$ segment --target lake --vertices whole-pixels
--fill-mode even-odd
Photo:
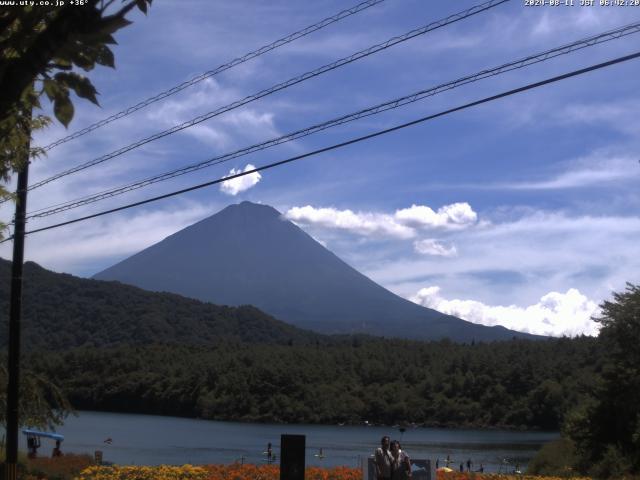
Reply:
[[[356,466],[374,451],[384,434],[399,440],[412,458],[439,459],[442,467],[448,454],[454,468],[471,458],[476,469],[482,463],[487,471],[512,470],[516,464],[524,468],[542,444],[558,437],[556,432],[523,432],[492,430],[409,428],[403,433],[391,427],[250,424],[134,414],[123,414],[82,411],[75,417],[69,417],[57,431],[66,437],[62,445],[63,452],[90,453],[99,450],[103,451],[104,460],[120,464],[150,465],[167,464],[206,464],[242,461],[246,463],[264,463],[267,443],[272,442],[274,452],[279,459],[280,434],[306,434],[306,464],[320,466]],[[39,453],[44,456],[51,454],[52,441],[44,439]],[[26,450],[26,440],[21,433],[21,449]],[[321,447],[325,458],[316,457]],[[111,438],[110,444],[104,441]]]

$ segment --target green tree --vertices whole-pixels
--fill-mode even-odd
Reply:
[[[13,173],[21,170],[28,159],[42,155],[44,150],[30,147],[31,132],[47,126],[51,121],[47,116],[33,113],[41,108],[40,99],[43,94],[53,103],[53,114],[63,125],[68,126],[75,113],[70,92],[97,104],[97,92],[90,80],[77,70],[90,71],[97,65],[115,67],[114,56],[108,45],[116,43],[113,34],[130,23],[125,17],[135,6],[145,13],[152,0],[130,0],[116,6],[114,1],[87,0],[83,5],[74,5],[70,2],[60,7],[21,6],[7,7],[0,11],[0,180],[7,182]],[[20,418],[22,424],[43,427],[61,422],[71,406],[58,388],[44,377],[24,370],[20,393]],[[0,369],[0,421],[5,422],[6,383],[6,370]],[[5,186],[0,185],[0,198],[12,197]]]
[[[13,173],[21,170],[26,160],[43,154],[42,149],[28,147],[32,131],[45,127],[51,122],[47,116],[31,112],[41,109],[40,98],[43,94],[53,103],[53,114],[63,124],[67,127],[74,115],[73,103],[70,97],[70,91],[98,105],[97,92],[90,80],[77,70],[88,72],[97,64],[114,68],[114,56],[108,45],[116,44],[113,33],[131,23],[125,16],[136,6],[145,13],[152,0],[138,0],[124,1],[118,8],[112,7],[115,1],[87,0],[84,5],[74,5],[68,1],[66,6],[57,7],[23,6],[6,7],[0,11],[0,179],[5,182],[9,181]],[[6,198],[12,195],[0,184],[0,198]]]
[[[72,412],[72,408],[67,398],[61,389],[43,375],[37,374],[31,370],[23,369],[20,387],[19,417],[23,425],[38,428],[51,428],[56,425],[60,425],[68,414]],[[0,424],[6,425],[6,403],[7,371],[5,367],[0,364]]]
[[[602,315],[596,319],[601,325],[599,340],[602,344],[606,353],[601,382],[595,392],[594,399],[586,403],[567,420],[566,431],[576,444],[579,468],[598,477],[617,477],[627,473],[640,473],[640,286],[629,284],[623,293],[614,293],[613,301],[606,301],[601,305]]]

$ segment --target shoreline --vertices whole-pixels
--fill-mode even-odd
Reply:
[[[472,424],[464,425],[435,423],[431,424],[425,422],[420,424],[414,423],[388,425],[383,423],[375,423],[366,421],[360,422],[326,423],[292,423],[273,421],[264,421],[248,419],[205,418],[201,417],[184,415],[166,415],[159,413],[153,413],[133,411],[122,411],[91,409],[75,410],[71,415],[85,413],[98,413],[124,415],[131,415],[151,417],[172,418],[222,423],[241,424],[249,425],[250,424],[270,426],[303,426],[307,425],[311,427],[364,427],[387,428],[396,430],[403,427],[407,431],[418,429],[448,430],[463,431],[467,430],[492,432],[501,431],[513,433],[522,432],[530,432],[548,434],[560,434],[560,430],[547,430],[536,428],[517,427],[506,425],[493,425],[485,426]]]

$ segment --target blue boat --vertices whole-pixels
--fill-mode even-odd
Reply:
[[[43,432],[35,430],[27,429],[23,429],[22,432],[24,434],[28,437],[32,436],[33,437],[49,438],[54,440],[58,440],[62,442],[64,440],[64,436],[60,434],[48,432]]]

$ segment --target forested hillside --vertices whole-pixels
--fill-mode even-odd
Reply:
[[[362,338],[342,338],[325,345],[266,345],[239,343],[223,343],[210,348],[169,345],[107,349],[81,349],[35,356],[30,364],[64,388],[76,408],[164,414],[245,421],[333,423],[365,421],[388,424],[407,422],[429,425],[557,429],[565,413],[578,402],[585,391],[592,390],[596,372],[600,369],[601,353],[594,338],[562,339],[543,341],[516,340],[489,344],[459,345],[446,341],[430,343]]]
[[[171,294],[150,292],[113,282],[94,281],[48,271],[32,263],[25,264],[23,363],[64,389],[75,408],[176,415],[242,421],[334,423],[414,423],[430,425],[557,429],[568,410],[578,404],[583,393],[592,390],[600,373],[602,353],[596,339],[511,340],[502,342],[458,344],[446,340],[430,343],[359,336],[324,336],[292,327],[252,307],[227,307],[208,304]],[[0,307],[7,316],[9,262],[0,261]],[[6,343],[6,331],[1,331],[0,342]]]
[[[207,344],[220,341],[246,341],[270,343],[308,342],[323,338],[316,334],[302,330],[277,320],[252,306],[228,307],[210,304],[168,293],[155,293],[118,283],[92,280],[51,272],[32,262],[27,262],[24,267],[23,324],[23,344],[26,350],[45,349],[58,350],[84,346],[97,347],[123,345],[144,345],[167,342],[190,344]],[[0,259],[0,335],[0,344],[7,345],[6,319],[9,311],[9,296],[10,262]]]

